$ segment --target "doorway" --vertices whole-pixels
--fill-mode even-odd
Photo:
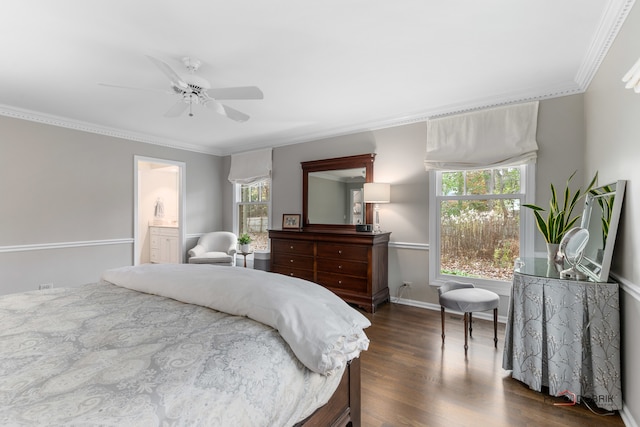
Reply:
[[[162,263],[167,262],[180,263],[184,262],[184,225],[185,187],[184,182],[185,164],[181,162],[138,156],[134,156],[134,254],[133,265],[149,263]]]

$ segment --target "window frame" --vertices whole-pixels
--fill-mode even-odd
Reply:
[[[272,214],[272,179],[268,178],[249,184],[234,183],[233,186],[233,229],[235,234],[239,236],[240,235],[239,224],[239,205],[262,205],[267,204],[268,219],[267,229],[272,228],[273,221]],[[261,201],[257,202],[242,202],[241,197],[242,185],[254,185],[268,180],[269,186],[269,193],[270,197],[268,202]],[[267,247],[265,251],[270,251],[270,239],[267,239]]]
[[[440,273],[440,229],[441,201],[458,199],[469,200],[487,200],[486,195],[441,196],[440,193],[442,173],[451,172],[447,170],[438,171],[430,170],[429,175],[429,219],[429,239],[431,243],[429,247],[429,284],[437,287],[442,286],[445,282],[454,280],[472,283],[480,288],[491,290],[501,295],[510,295],[511,282],[472,277],[448,275]],[[520,214],[520,257],[533,256],[534,252],[535,226],[533,215],[526,208],[522,208]],[[530,162],[522,165],[503,165],[496,167],[487,167],[481,169],[497,169],[511,167],[521,167],[521,191],[520,195],[521,205],[534,202],[535,196],[535,162]],[[497,194],[490,199],[509,198],[514,198],[512,194],[505,195]]]

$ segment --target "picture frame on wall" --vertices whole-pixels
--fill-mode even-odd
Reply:
[[[284,229],[298,229],[300,228],[301,220],[301,214],[283,214],[283,218],[282,227]]]

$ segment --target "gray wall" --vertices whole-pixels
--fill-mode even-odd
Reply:
[[[428,250],[429,246],[428,223],[429,174],[425,172],[423,162],[426,145],[426,123],[420,122],[402,126],[354,134],[288,146],[274,148],[273,195],[273,217],[277,219],[284,213],[300,213],[302,209],[302,171],[299,162],[375,152],[374,180],[391,183],[391,203],[380,206],[381,228],[392,232],[389,256],[389,284],[392,297],[397,296],[400,285],[406,281],[412,282],[412,287],[401,296],[420,305],[438,304],[437,290],[428,284]],[[537,175],[536,202],[545,205],[550,196],[549,184],[553,182],[562,186],[572,172],[577,171],[574,183],[580,185],[583,179],[584,124],[583,113],[583,95],[577,95],[541,101],[539,109],[538,132],[539,157],[536,168]],[[508,290],[502,298],[500,314],[505,316],[508,306]],[[544,252],[544,241],[536,235],[536,249]]]
[[[179,150],[5,117],[0,117],[0,294],[38,289],[39,284],[52,283],[56,286],[70,286],[96,281],[103,269],[133,264],[133,243],[134,154],[186,163],[186,248],[193,246],[199,233],[219,229],[223,226],[223,219],[221,170],[223,162],[221,157]],[[58,246],[51,250],[47,245]]]
[[[586,170],[590,173],[598,170],[601,183],[624,179],[628,180],[620,225],[612,262],[612,274],[622,285],[621,297],[623,334],[622,343],[624,417],[627,425],[640,425],[640,321],[640,228],[637,224],[640,212],[640,95],[624,87],[621,78],[640,57],[640,7],[636,4],[631,11],[622,28],[585,95],[586,151]]]

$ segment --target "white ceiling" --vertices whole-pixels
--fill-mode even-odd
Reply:
[[[0,114],[133,139],[221,155],[267,146],[277,146],[423,120],[427,117],[486,106],[584,92],[635,0],[319,0],[223,0],[6,0],[0,10]],[[252,116],[246,123],[237,123],[200,106],[194,106],[194,117],[165,118],[164,114],[177,100],[173,94],[110,88],[99,83],[168,90],[168,80],[145,55],[161,59],[182,74],[182,56],[196,57],[204,63],[197,73],[216,87],[256,85],[263,90],[264,100],[223,101],[228,105]]]

